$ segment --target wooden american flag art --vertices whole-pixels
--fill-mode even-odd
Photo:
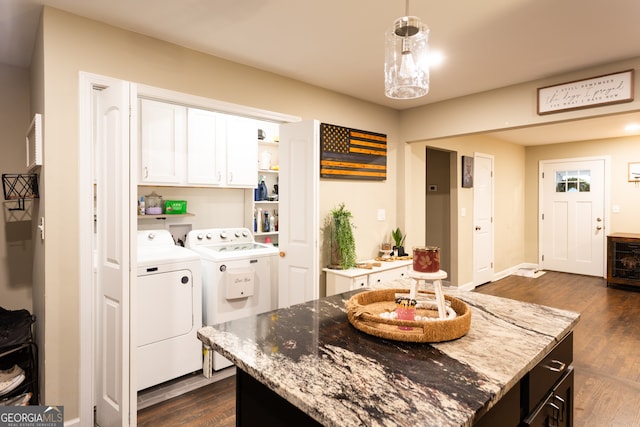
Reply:
[[[320,143],[321,147],[320,176],[326,178],[360,179],[369,180],[385,180],[387,167],[387,135],[348,128],[329,124],[321,123],[320,128]]]

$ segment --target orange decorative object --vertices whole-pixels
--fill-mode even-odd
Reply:
[[[426,247],[413,247],[413,270],[420,272],[427,273],[438,272],[440,269],[440,248],[432,246],[428,246]]]

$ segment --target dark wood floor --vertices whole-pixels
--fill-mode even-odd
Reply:
[[[581,317],[574,333],[575,402],[575,427],[619,427],[640,426],[640,292],[607,287],[604,279],[585,276],[548,272],[536,279],[513,276],[479,287],[477,292],[505,297],[579,312]],[[138,412],[138,426],[206,426],[231,427],[235,425],[235,378],[232,377]]]

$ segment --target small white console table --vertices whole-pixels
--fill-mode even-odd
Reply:
[[[376,287],[386,282],[409,277],[409,272],[412,271],[412,260],[396,260],[394,261],[380,261],[380,266],[369,269],[361,268],[353,268],[344,270],[324,268],[323,270],[326,274],[326,297],[340,293],[367,287]],[[371,263],[376,262],[375,260],[369,260],[364,263]]]

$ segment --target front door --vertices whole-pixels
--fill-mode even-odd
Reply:
[[[542,269],[603,277],[604,269],[605,220],[604,216],[605,180],[605,159],[586,159],[584,160],[564,160],[541,162],[541,223],[541,265]]]
[[[287,123],[280,126],[280,145],[279,152],[281,168],[280,167],[279,181],[282,197],[279,203],[279,247],[280,251],[279,272],[278,307],[281,308],[319,298],[319,192],[319,122],[311,120],[294,123]]]

